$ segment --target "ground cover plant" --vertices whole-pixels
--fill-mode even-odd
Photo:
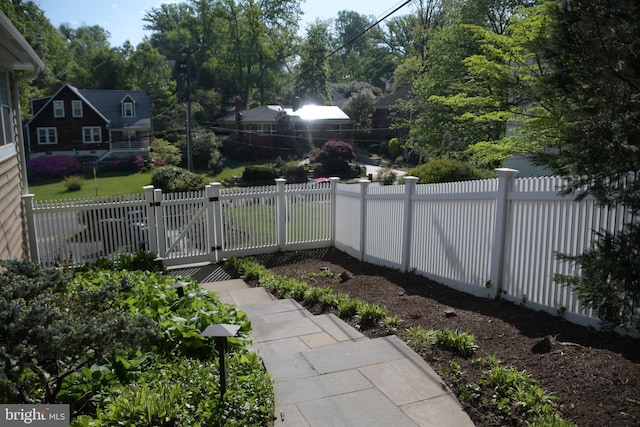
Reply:
[[[27,261],[3,261],[0,281],[0,403],[66,403],[71,405],[72,426],[150,426],[269,425],[274,413],[272,383],[258,356],[248,350],[250,323],[244,313],[229,305],[222,304],[215,295],[202,290],[194,282],[188,285],[183,297],[170,287],[177,279],[167,275],[145,253],[124,257],[118,262],[104,261],[77,269],[48,269]],[[229,339],[227,358],[227,392],[221,399],[218,356],[213,344],[200,334],[207,326],[219,323],[240,325],[238,336]]]
[[[335,249],[323,249],[263,255],[256,258],[259,267],[254,266],[244,273],[249,284],[259,285],[258,277],[266,271],[273,276],[301,280],[309,287],[304,295],[348,295],[349,299],[378,305],[386,310],[386,317],[397,318],[394,329],[377,326],[360,329],[369,337],[384,335],[394,331],[432,366],[454,392],[476,426],[567,426],[631,426],[640,424],[640,405],[637,394],[640,387],[640,341],[574,325],[560,318],[527,309],[502,300],[487,300],[460,293],[420,276],[363,263]],[[322,309],[321,305],[304,303],[310,311]],[[345,319],[357,327],[357,319]]]

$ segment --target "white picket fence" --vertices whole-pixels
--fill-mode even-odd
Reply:
[[[379,186],[363,180],[358,184],[341,184],[336,177],[321,185],[285,184],[285,180],[276,180],[276,186],[222,189],[216,182],[200,192],[167,194],[148,185],[144,194],[81,200],[37,202],[30,195],[26,196],[32,234],[32,257],[47,265],[93,260],[99,257],[130,253],[142,249],[154,252],[168,265],[218,261],[227,257],[333,246],[360,260],[422,275],[455,289],[487,298],[498,297],[564,317],[577,324],[599,326],[593,312],[583,308],[571,290],[553,281],[554,273],[570,273],[570,266],[557,260],[556,253],[577,254],[588,248],[597,230],[617,231],[631,218],[625,210],[601,208],[589,196],[579,201],[557,195],[564,182],[557,177],[515,179],[517,171],[501,168],[496,179],[442,184],[417,185],[415,177],[405,177],[405,185]]]

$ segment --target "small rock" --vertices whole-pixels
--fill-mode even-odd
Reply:
[[[549,335],[545,337],[540,341],[533,346],[531,350],[533,354],[538,354],[549,353],[551,350],[555,341],[555,339],[551,336]]]
[[[340,277],[341,281],[344,282],[354,277],[353,274],[345,270],[345,271],[342,272],[339,277]]]
[[[445,317],[452,317],[457,316],[457,313],[453,310],[449,309],[451,310],[446,310],[444,311],[445,315]]]

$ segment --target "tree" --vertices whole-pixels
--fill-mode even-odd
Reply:
[[[337,141],[328,141],[324,143],[319,154],[316,156],[315,161],[322,164],[325,170],[332,171],[342,171],[349,168],[349,163],[355,160],[356,156],[353,149],[349,143],[342,141]]]
[[[372,125],[373,114],[375,110],[374,105],[375,101],[375,97],[371,89],[366,88],[361,90],[354,95],[350,97],[344,105],[343,109],[350,118],[353,124],[353,128],[358,138],[363,138],[370,134]]]
[[[321,104],[326,104],[329,99],[328,89],[329,75],[329,70],[327,62],[327,57],[329,53],[328,47],[330,43],[330,36],[328,30],[328,26],[327,22],[317,21],[307,28],[307,34],[301,46],[300,60],[297,69],[295,88],[295,93],[304,102],[313,102]]]
[[[577,267],[574,275],[560,275],[555,279],[572,287],[580,297],[583,304],[596,309],[600,318],[611,325],[638,327],[636,311],[640,303],[640,273],[639,269],[640,227],[636,218],[640,210],[640,182],[638,175],[640,156],[640,41],[636,35],[640,32],[640,4],[633,0],[623,0],[616,2],[593,2],[578,0],[567,0],[559,3],[548,2],[554,20],[550,43],[546,52],[552,71],[546,80],[548,96],[565,121],[565,126],[560,128],[561,137],[556,150],[543,153],[538,159],[569,180],[564,193],[572,193],[582,197],[590,193],[603,205],[627,209],[633,219],[619,232],[602,231],[589,250],[577,256],[562,256]]]

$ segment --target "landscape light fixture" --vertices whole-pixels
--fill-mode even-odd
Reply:
[[[220,389],[221,399],[224,399],[224,395],[226,392],[226,376],[225,355],[227,344],[227,338],[235,336],[240,329],[240,325],[226,324],[217,324],[213,325],[210,325],[200,334],[206,338],[214,337],[216,348],[218,352],[219,358]]]
[[[188,282],[178,281],[173,285],[168,288],[169,289],[176,289],[180,298],[184,297],[184,289],[182,289],[190,284]]]

